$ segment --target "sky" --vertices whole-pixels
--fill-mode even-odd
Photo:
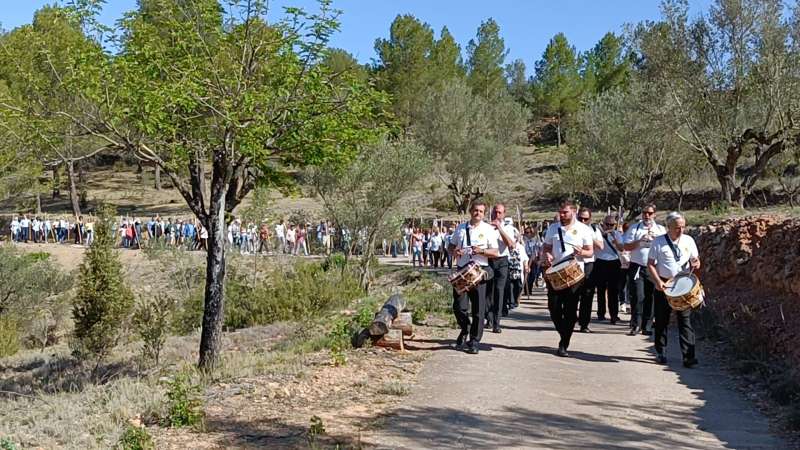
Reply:
[[[391,23],[398,14],[411,14],[431,25],[437,34],[445,24],[464,50],[468,41],[474,37],[481,22],[490,17],[497,21],[509,52],[506,63],[522,58],[531,74],[535,63],[541,56],[549,40],[558,32],[563,32],[579,52],[591,49],[607,31],[621,33],[625,24],[658,19],[660,0],[333,0],[333,7],[342,11],[340,32],[332,38],[331,46],[344,49],[353,54],[361,63],[368,63],[375,59],[374,43],[377,38],[387,38]],[[33,13],[44,5],[58,2],[54,0],[0,0],[0,26],[7,30],[31,22]],[[113,24],[125,12],[135,8],[137,0],[107,0],[101,19],[102,23]],[[316,0],[273,0],[272,9],[278,14],[284,5],[299,6],[311,11],[316,9]],[[708,10],[712,0],[690,0],[691,15],[695,16]]]

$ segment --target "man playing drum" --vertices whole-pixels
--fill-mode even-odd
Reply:
[[[455,231],[448,246],[448,250],[456,259],[458,269],[462,268],[472,261],[479,265],[491,276],[492,271],[489,265],[489,258],[494,258],[498,256],[498,233],[493,226],[483,221],[486,210],[486,205],[483,201],[475,200],[470,207],[470,220],[466,223],[459,225]],[[454,288],[453,295],[454,299],[453,308],[454,313],[461,330],[456,342],[457,348],[463,348],[465,338],[469,336],[466,351],[471,354],[477,354],[479,344],[483,335],[484,321],[484,316],[486,309],[486,280],[482,281],[469,291],[459,295]]]
[[[700,263],[697,247],[692,237],[684,234],[686,225],[684,217],[676,212],[671,212],[666,219],[668,233],[658,237],[653,242],[649,252],[648,269],[655,286],[654,300],[655,314],[655,345],[658,363],[665,364],[667,360],[664,351],[667,344],[667,329],[672,309],[666,298],[664,290],[668,287],[667,282],[680,273],[686,271],[693,271],[699,269]],[[677,311],[681,350],[683,355],[683,363],[685,367],[692,367],[698,363],[695,354],[695,339],[694,332],[691,322],[691,309]]]
[[[549,267],[570,258],[576,258],[582,269],[583,263],[583,258],[593,257],[594,233],[590,227],[575,220],[575,204],[570,201],[564,201],[559,205],[558,220],[548,227],[544,240],[542,256],[542,267]],[[560,336],[559,346],[556,355],[563,357],[568,356],[567,350],[577,319],[577,311],[579,296],[582,291],[582,283],[578,283],[565,289],[556,290],[547,282],[548,298],[548,308],[553,322]]]

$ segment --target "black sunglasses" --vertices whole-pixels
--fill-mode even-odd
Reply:
[[[591,218],[589,217],[579,217],[579,220],[583,222],[591,220]]]

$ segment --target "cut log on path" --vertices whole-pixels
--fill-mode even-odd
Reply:
[[[394,319],[398,317],[401,311],[405,308],[406,302],[399,294],[394,294],[386,301],[380,311],[376,314],[370,327],[369,326],[369,331],[372,336],[381,336],[388,333]]]

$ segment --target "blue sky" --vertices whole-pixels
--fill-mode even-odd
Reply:
[[[343,11],[341,18],[341,31],[333,37],[332,45],[349,51],[365,64],[375,58],[374,42],[377,37],[388,37],[389,26],[397,15],[409,13],[430,24],[437,33],[445,24],[464,49],[468,41],[473,38],[480,23],[491,16],[498,22],[503,37],[510,52],[506,62],[521,58],[527,64],[529,74],[551,37],[558,32],[564,32],[572,44],[580,51],[588,50],[608,31],[622,32],[624,24],[659,19],[659,0],[333,0],[333,6]],[[34,11],[46,4],[53,4],[54,0],[0,0],[0,25],[7,30],[31,21]],[[107,0],[101,20],[110,25],[126,11],[135,8],[136,0]],[[273,0],[276,12],[284,5],[298,6],[313,10],[317,4],[315,0]],[[690,0],[693,16],[706,11],[712,0]]]

